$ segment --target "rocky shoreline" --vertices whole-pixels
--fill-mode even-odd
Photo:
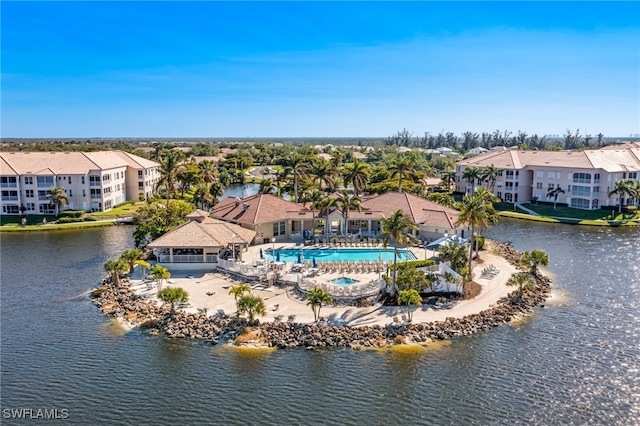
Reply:
[[[214,344],[233,340],[237,344],[287,348],[295,347],[316,348],[338,347],[345,348],[380,348],[402,343],[424,343],[472,334],[502,325],[531,312],[533,308],[546,300],[550,293],[550,280],[539,276],[533,289],[524,291],[521,298],[515,297],[515,292],[497,302],[495,307],[461,318],[448,318],[444,321],[412,324],[355,327],[275,322],[248,324],[247,320],[233,317],[207,316],[203,314],[191,314],[179,311],[171,313],[168,306],[157,306],[154,302],[136,295],[127,281],[119,284],[105,283],[92,292],[93,301],[105,315],[120,318],[135,326],[150,330],[151,334],[162,334],[168,337],[196,339]],[[517,266],[520,254],[508,244],[493,242],[500,255],[512,264]]]

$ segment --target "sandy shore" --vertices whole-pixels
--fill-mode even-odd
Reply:
[[[481,287],[481,293],[472,299],[459,301],[452,308],[439,310],[427,305],[414,308],[413,323],[441,321],[449,317],[459,318],[485,310],[491,307],[501,298],[514,291],[514,287],[507,287],[506,282],[517,269],[502,257],[483,251],[478,264],[474,266],[474,279]],[[221,311],[228,315],[233,315],[236,311],[234,297],[228,294],[230,286],[238,283],[228,281],[223,275],[208,271],[191,271],[187,272],[174,272],[170,282],[164,285],[183,287],[189,294],[190,307],[180,308],[188,312],[197,312],[202,309],[206,309],[209,316]],[[314,319],[312,311],[305,300],[296,294],[292,284],[286,288],[257,286],[251,291],[264,300],[267,311],[266,315],[260,318],[261,322],[273,321],[279,316],[284,322],[291,316],[295,316],[295,323],[312,323]],[[361,326],[384,325],[394,322],[394,318],[401,320],[406,311],[406,307],[389,307],[377,304],[371,307],[362,308],[354,307],[322,307],[321,314],[331,323],[337,325]],[[134,281],[134,289],[136,293],[149,298],[155,298],[156,289]],[[490,278],[481,278],[481,270],[492,264],[499,270],[498,274]],[[260,246],[253,246],[244,258],[248,261],[255,260]],[[362,279],[377,278],[377,274],[359,274]],[[415,255],[423,254],[423,250],[418,250]]]

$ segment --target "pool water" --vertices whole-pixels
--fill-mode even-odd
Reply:
[[[332,283],[340,285],[350,285],[359,282],[358,280],[346,277],[340,277],[329,281]]]
[[[320,249],[312,248],[298,249],[293,248],[291,249],[280,249],[275,251],[279,254],[279,261],[297,263],[300,255],[301,261],[311,261],[315,258],[316,261],[361,261],[365,260],[372,261],[378,261],[378,259],[388,262],[393,261],[394,255],[393,248],[383,249],[372,248],[370,249],[354,248],[352,249],[342,248]],[[415,254],[408,250],[404,249],[398,251],[397,261],[416,260]],[[267,259],[271,261],[275,260],[270,252]]]

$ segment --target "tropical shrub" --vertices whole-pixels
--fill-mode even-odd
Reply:
[[[93,221],[97,221],[97,218],[93,216],[87,216],[82,219],[86,222]]]
[[[60,211],[59,217],[62,218],[78,218],[82,216],[86,213],[84,210],[65,210],[61,212]]]
[[[74,217],[62,217],[57,220],[57,223],[61,224],[70,223],[83,222],[84,220],[85,219]]]
[[[165,303],[170,303],[171,307],[171,312],[175,312],[175,303],[183,303],[187,301],[189,297],[188,293],[183,289],[179,287],[166,287],[157,293],[158,298]]]

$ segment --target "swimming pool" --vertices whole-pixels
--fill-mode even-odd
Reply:
[[[354,284],[359,282],[358,280],[347,277],[340,277],[329,281],[332,283],[340,285],[349,285]]]
[[[303,261],[311,261],[315,258],[316,262],[323,261],[360,261],[365,260],[376,261],[380,258],[383,261],[393,261],[394,255],[393,247],[390,247],[385,250],[374,248],[369,249],[357,248],[341,248],[319,249],[314,248],[294,249],[277,249],[275,253],[279,253],[279,261],[297,263],[299,255]],[[398,251],[397,261],[412,260],[416,260],[415,256],[410,250],[402,249]],[[274,259],[271,253],[265,254],[268,260],[273,261]]]

